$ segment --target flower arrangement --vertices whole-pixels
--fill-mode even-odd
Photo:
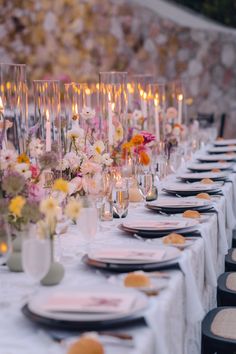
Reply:
[[[152,142],[155,141],[155,136],[150,133],[146,131],[141,131],[140,134],[133,135],[129,141],[125,142],[122,146],[122,153],[123,159],[130,158],[132,158],[142,165],[147,166],[150,164],[151,160],[150,153],[150,149],[152,145]]]

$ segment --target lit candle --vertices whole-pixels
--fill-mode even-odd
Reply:
[[[158,102],[158,98],[155,98],[154,101],[154,116],[155,126],[156,140],[159,141],[160,141],[160,127],[159,116],[160,110],[161,110],[159,105]]]
[[[74,106],[72,103],[72,128],[77,128],[79,124],[78,106],[76,102]]]
[[[141,101],[141,110],[144,118],[148,117],[147,116],[147,93],[142,90],[140,91]]]
[[[128,107],[131,112],[132,110],[133,102],[133,98],[134,90],[131,83],[127,83],[128,100]]]
[[[183,96],[184,95],[180,94],[177,96],[178,104],[178,123],[181,124],[182,124],[182,110],[183,100]]]
[[[49,112],[50,111],[46,110],[46,152],[50,152],[51,150],[51,125],[50,121]]]
[[[86,99],[86,105],[89,107],[91,107],[91,92],[89,88],[87,88],[85,89]]]
[[[0,97],[0,116],[1,126],[1,130],[5,129],[4,128],[4,108],[1,96]],[[7,147],[7,135],[5,130],[4,132],[0,133],[3,134],[2,139],[2,149],[6,149]]]
[[[111,96],[109,92],[108,97],[108,141],[110,146],[113,145],[113,123],[112,121],[114,108],[114,104],[115,103],[111,102]]]

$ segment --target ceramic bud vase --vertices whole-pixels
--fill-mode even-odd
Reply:
[[[64,266],[60,263],[54,260],[54,237],[52,237],[51,240],[50,244],[51,248],[51,264],[48,272],[45,277],[41,280],[41,284],[45,286],[49,286],[56,285],[60,283],[64,276]]]
[[[7,261],[7,265],[10,271],[15,272],[23,272],[22,259],[22,241],[23,235],[25,231],[17,231],[16,236],[16,237],[12,243],[12,251]]]

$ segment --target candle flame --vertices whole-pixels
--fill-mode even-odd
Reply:
[[[78,114],[78,107],[77,103],[75,103],[74,108],[74,113],[77,114]]]
[[[1,96],[0,97],[0,111],[3,111],[4,109],[4,108]]]
[[[99,90],[99,83],[96,84],[96,89]]]
[[[183,94],[179,94],[177,97],[178,101],[182,101],[183,99]]]
[[[133,88],[131,83],[127,83],[127,88],[130,94],[133,94],[134,92],[134,88]]]
[[[155,97],[154,102],[155,107],[158,107],[158,102],[160,101],[156,98]]]
[[[49,116],[49,112],[47,108],[45,115],[46,115],[46,119],[49,123],[50,119]]]
[[[108,101],[111,102],[111,94],[112,93],[108,92]]]
[[[0,252],[3,254],[7,252],[8,251],[8,247],[6,243],[4,242],[3,241],[0,245]]]
[[[147,93],[145,92],[143,92],[143,99],[146,100],[147,98]]]
[[[85,91],[86,95],[90,95],[91,92],[89,88],[86,88]]]
[[[114,113],[115,106],[115,103],[113,101],[111,104],[111,108]]]

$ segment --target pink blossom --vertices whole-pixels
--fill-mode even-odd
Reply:
[[[83,187],[82,182],[82,178],[80,177],[76,177],[72,179],[69,183],[69,193],[70,195],[76,192],[79,192],[82,188]]]
[[[102,169],[102,167],[98,164],[88,160],[88,161],[83,162],[83,164],[81,166],[81,172],[83,175],[90,174],[100,173]]]
[[[143,136],[144,140],[144,145],[145,145],[155,140],[156,138],[154,135],[146,131],[142,131],[141,134]]]
[[[29,183],[28,186],[28,192],[29,200],[35,202],[40,202],[44,196],[44,190],[40,185],[32,183]]]
[[[31,172],[32,176],[33,179],[34,177],[34,179],[38,177],[39,173],[40,172],[38,167],[35,165],[30,165],[30,168],[29,168]]]
[[[178,113],[175,107],[169,107],[166,112],[166,116],[168,120],[169,118],[169,120],[177,118]]]

